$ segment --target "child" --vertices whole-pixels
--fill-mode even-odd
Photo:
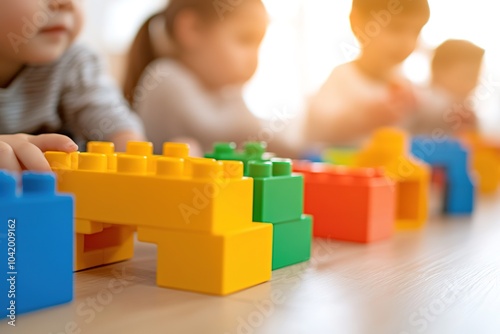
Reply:
[[[479,81],[485,50],[467,41],[461,40],[448,40],[435,49],[431,65],[432,75],[429,87],[422,89],[420,99],[419,111],[411,121],[409,127],[412,133],[417,134],[433,135],[435,131],[449,135],[455,135],[463,131],[477,130],[477,119],[468,100],[471,96]]]
[[[125,94],[133,103],[144,121],[147,137],[160,149],[161,143],[183,137],[194,138],[200,145],[204,152],[211,150],[213,143],[221,141],[233,141],[240,143],[256,137],[262,128],[262,123],[248,109],[242,97],[242,87],[253,75],[257,67],[259,47],[267,29],[268,17],[261,0],[242,0],[233,6],[227,4],[219,8],[216,1],[208,0],[171,0],[165,11],[154,16],[141,28],[131,48]],[[280,151],[272,141],[269,148]]]
[[[361,45],[361,52],[357,60],[335,68],[326,82],[310,103],[306,135],[311,141],[332,145],[356,145],[378,127],[397,124],[409,115],[415,108],[415,98],[410,84],[398,73],[398,67],[414,50],[421,31],[429,18],[430,12],[427,0],[353,0],[350,18],[352,29]]]
[[[76,144],[64,136],[42,136],[34,137],[25,134],[60,133],[71,133],[79,140],[100,140],[113,141],[119,150],[123,150],[128,140],[144,140],[141,124],[137,117],[130,112],[119,91],[104,74],[97,57],[83,46],[73,45],[83,25],[83,5],[81,0],[25,0],[21,1],[0,1],[0,135],[0,168],[15,170],[22,168],[42,170],[47,170],[48,166],[41,151],[52,149],[72,152],[77,149]]]

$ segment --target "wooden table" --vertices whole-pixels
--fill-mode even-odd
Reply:
[[[274,272],[272,281],[227,297],[216,297],[161,288],[155,285],[156,249],[154,245],[137,243],[135,258],[130,261],[76,273],[75,300],[71,304],[19,317],[16,328],[0,322],[0,333],[43,334],[77,333],[214,334],[327,334],[339,333],[400,334],[413,333],[500,334],[500,199],[482,199],[473,219],[433,218],[424,231],[399,233],[391,240],[371,245],[365,245],[315,240],[312,260],[307,263],[286,268]]]

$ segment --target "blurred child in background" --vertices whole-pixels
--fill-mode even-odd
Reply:
[[[413,87],[399,72],[399,66],[415,49],[421,30],[429,19],[430,11],[427,0],[353,0],[352,9],[350,17],[351,27],[360,44],[361,50],[359,57],[354,61],[335,68],[326,82],[310,103],[306,135],[309,141],[331,145],[357,145],[374,130],[382,126],[397,125],[414,112],[416,108],[416,102]]]
[[[437,131],[442,134],[456,135],[460,132],[476,130],[478,125],[475,110],[470,109],[474,104],[468,102],[479,82],[485,50],[467,41],[461,40],[447,40],[435,49],[431,69],[431,81],[429,86],[422,89],[419,99],[420,103],[418,111],[410,121],[409,129],[413,134],[432,135]]]
[[[104,74],[99,60],[93,53],[83,46],[74,44],[83,24],[83,15],[82,0],[25,0],[21,1],[0,1],[0,168],[15,171],[23,169],[51,170],[41,151],[56,150],[71,152],[77,150],[77,146],[70,138],[60,135],[49,135],[33,136],[27,134],[62,133],[70,132],[76,140],[105,140],[112,141],[117,145],[117,149],[124,149],[127,140],[143,140],[141,121],[129,109],[120,92]]]
[[[125,95],[133,103],[144,122],[147,136],[160,150],[163,142],[184,139],[194,139],[200,144],[203,151],[210,151],[214,142],[229,141],[240,143],[256,136],[263,126],[260,120],[251,113],[242,97],[242,86],[253,76],[258,64],[258,51],[268,25],[268,17],[264,6],[260,0],[242,0],[233,5],[217,8],[216,2],[209,0],[171,0],[165,10],[149,19],[141,28],[130,50],[128,70],[125,85]],[[273,150],[273,142],[269,146]]]

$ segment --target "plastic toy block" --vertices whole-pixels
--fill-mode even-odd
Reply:
[[[470,167],[470,157],[469,152],[460,142],[450,139],[437,142],[431,138],[423,137],[415,137],[412,143],[412,151],[415,156],[429,164],[435,168],[444,169],[445,173],[445,198],[443,211],[448,214],[455,215],[467,215],[472,214],[474,208],[475,196],[475,182],[473,181],[469,171]]]
[[[266,153],[267,144],[263,142],[249,142],[244,144],[243,150],[237,150],[237,145],[234,143],[216,143],[214,146],[214,151],[205,155],[205,158],[209,158],[217,160],[227,160],[240,161],[244,163],[244,175],[248,175],[248,163],[251,161],[265,161],[269,160]]]
[[[312,217],[304,214],[300,219],[286,222],[272,224],[274,229],[273,232],[273,250],[272,269],[274,270],[309,260],[311,255],[312,232],[313,226]]]
[[[312,218],[308,216],[303,216],[304,182],[302,175],[292,174],[292,161],[287,159],[275,159],[267,162],[249,162],[249,176],[254,178],[253,217],[254,221],[269,223],[274,226],[273,237],[273,270],[306,261],[310,258],[312,234]]]
[[[291,160],[283,159],[273,159],[273,161],[265,162],[249,162],[249,176],[254,179],[253,214],[253,220],[259,222],[277,223],[297,220],[303,215],[303,201],[304,181],[302,175],[292,174],[292,164]]]
[[[305,180],[305,212],[314,216],[313,234],[317,237],[363,243],[369,243],[389,238],[393,235],[395,224],[396,202],[396,186],[394,182],[385,176],[382,169],[368,168],[357,168],[337,166],[325,164],[312,164],[308,162],[295,162],[293,171],[303,173]]]
[[[410,146],[406,133],[400,130],[385,128],[375,132],[372,139],[359,153],[356,158],[356,166],[361,167],[382,167],[386,175],[396,181],[397,192],[396,209],[396,225],[398,229],[418,229],[424,226],[428,218],[429,211],[428,206],[430,179],[430,169],[428,165],[420,161],[411,155]]]
[[[356,156],[358,152],[358,149],[352,148],[331,148],[326,150],[323,154],[323,161],[329,163],[337,165],[348,166],[354,166],[356,162]]]
[[[46,152],[46,158],[58,176],[59,189],[75,194],[77,235],[76,268],[83,269],[126,259],[133,255],[133,231],[137,229],[139,239],[157,243],[159,248],[157,273],[159,285],[214,294],[224,294],[264,282],[270,278],[272,249],[272,230],[265,225],[252,223],[253,180],[243,176],[243,163],[238,161],[218,162],[212,159],[190,158],[188,146],[184,144],[165,143],[162,156],[152,155],[153,149],[150,143],[132,142],[127,145],[127,153],[115,153],[110,143],[90,143],[88,153],[68,154],[57,152]],[[252,244],[252,251],[248,248],[235,249],[233,244],[244,244],[243,238]],[[255,274],[252,275],[238,266],[246,263]],[[171,239],[173,235],[184,242],[172,244]],[[186,280],[185,284],[177,281],[178,276]],[[207,285],[201,282],[200,278],[212,282]],[[206,264],[222,267],[221,271]],[[189,253],[183,247],[198,251]],[[198,277],[188,278],[194,271]],[[179,266],[191,267],[183,271]],[[258,247],[260,252],[253,251]]]
[[[109,264],[131,259],[134,253],[134,236],[135,228],[128,226],[112,226],[103,229],[102,231],[90,234],[77,233],[75,239],[75,257],[74,270],[78,271],[102,265]]]
[[[26,172],[22,174],[22,188],[17,191],[15,176],[0,171],[0,256],[2,270],[0,282],[0,288],[2,292],[0,299],[0,314],[12,321],[11,315],[16,315],[65,303],[71,301],[73,297],[73,197],[55,193],[55,175]]]
[[[239,227],[246,227],[251,221],[253,179],[242,177],[243,165],[239,162],[230,161],[220,162],[211,159],[193,158],[150,157],[125,154],[114,155],[116,162],[116,171],[107,168],[108,157],[102,154],[88,153],[79,153],[76,167],[71,165],[69,154],[58,152],[47,152],[46,157],[56,173],[61,176],[58,180],[59,191],[75,193],[76,199],[76,218],[81,221],[86,220],[92,222],[132,226],[145,225],[152,227],[214,233]],[[155,174],[148,172],[148,159],[155,159]]]
[[[273,234],[272,225],[255,223],[245,228],[212,235],[202,233],[171,230],[158,230],[139,226],[138,231],[139,240],[158,244],[158,253],[157,266],[158,270],[157,281],[158,286],[217,295],[226,295],[269,280],[271,276],[272,242]]]
[[[479,134],[471,133],[464,136],[463,141],[471,150],[472,169],[477,173],[478,179],[478,189],[481,194],[485,194],[487,195],[496,193],[500,184],[500,158],[500,147],[494,145],[494,144],[486,142]]]
[[[292,164],[290,159],[272,159],[266,162],[265,151],[265,145],[261,143],[247,143],[244,152],[235,153],[236,144],[215,144],[215,154],[206,155],[225,160],[239,160],[245,163],[247,168],[244,174],[254,179],[253,201],[253,220],[257,222],[270,223],[274,225],[273,250],[273,270],[282,267],[306,261],[310,258],[311,238],[311,233],[298,234],[298,232],[307,232],[313,222],[309,217],[303,218],[303,177],[299,175],[292,175]],[[289,250],[292,239],[296,246],[293,251]],[[288,224],[278,228],[276,224]]]

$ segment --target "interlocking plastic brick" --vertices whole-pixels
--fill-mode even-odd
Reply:
[[[305,212],[314,216],[314,236],[351,242],[368,243],[390,238],[393,234],[395,225],[396,201],[396,187],[394,182],[386,177],[381,169],[343,167],[324,164],[312,164],[308,162],[295,162],[294,170],[303,174],[305,179]]]
[[[214,235],[176,230],[159,230],[142,227],[138,228],[139,240],[158,244],[158,267],[157,284],[164,287],[218,295],[226,295],[269,280],[271,276],[271,260],[273,227],[267,224],[254,223],[245,228]],[[168,268],[168,270],[160,270],[160,268]]]
[[[452,215],[469,215],[473,212],[475,200],[475,183],[472,178],[469,171],[471,167],[469,151],[457,140],[450,139],[437,141],[427,137],[415,137],[412,142],[412,151],[415,156],[429,164],[435,168],[443,169],[445,173],[445,186],[444,213]]]
[[[397,192],[396,211],[396,224],[398,229],[418,229],[423,227],[427,222],[429,211],[428,207],[430,179],[430,169],[428,165],[422,162],[411,155],[410,144],[406,133],[396,129],[384,128],[375,132],[371,141],[359,153],[356,158],[356,166],[361,167],[381,167],[389,177],[396,181]]]
[[[358,154],[358,150],[355,148],[344,147],[346,148],[331,148],[326,150],[323,154],[323,161],[329,163],[337,165],[348,166],[355,166],[356,155]]]
[[[249,254],[240,261],[253,262],[252,270],[271,273],[272,229],[264,225],[252,223],[253,180],[243,176],[243,163],[235,161],[218,162],[212,159],[189,158],[187,145],[166,143],[163,148],[163,156],[154,156],[151,143],[130,142],[125,154],[115,154],[111,143],[89,143],[88,153],[74,154],[48,152],[45,156],[58,176],[59,190],[74,193],[76,200],[76,219],[77,239],[76,258],[77,268],[81,269],[130,258],[133,253],[133,230],[137,228],[139,240],[143,240],[143,233],[147,230],[148,240],[151,234],[165,235],[164,239],[154,239],[160,251],[166,249],[162,244],[170,242],[169,236],[177,232],[189,246],[196,248],[195,242],[200,239],[214,247],[215,240],[226,240],[235,234],[239,235],[251,228],[258,231],[252,241],[255,247],[263,248],[262,253]],[[248,273],[242,270],[234,272],[237,268],[221,258],[225,253],[211,252],[210,263],[219,263],[232,274],[214,276],[223,288],[211,290],[205,286],[195,287],[188,281],[167,286],[188,290],[217,294],[233,293],[235,285],[242,289],[268,280],[262,275],[241,278]],[[214,270],[207,267],[206,260],[193,262],[185,251],[158,255],[158,272],[159,282],[176,270],[175,261],[186,261],[202,277],[212,277]],[[166,261],[165,257],[177,257],[173,262]]]
[[[254,179],[253,220],[257,222],[265,222],[276,223],[290,221],[300,219],[303,213],[303,204],[304,198],[303,194],[304,188],[304,183],[303,176],[298,174],[292,174],[292,161],[285,159],[280,159],[267,162],[250,162],[249,167],[249,176]]]
[[[57,194],[55,190],[55,180],[54,175],[25,172],[22,177],[22,188],[16,193],[16,179],[11,175],[0,171],[0,251],[1,269],[0,289],[2,293],[0,297],[0,313],[3,317],[13,314],[17,315],[65,303],[71,301],[73,297],[73,198],[67,195]],[[10,305],[15,302],[14,306]]]
[[[245,174],[254,179],[253,202],[253,221],[258,222],[269,223],[274,226],[273,235],[273,253],[272,268],[275,269],[309,260],[312,235],[306,231],[311,230],[312,218],[303,216],[303,177],[299,175],[293,175],[291,159],[271,159],[265,155],[265,143],[246,143],[244,152],[235,152],[236,144],[215,144],[215,153],[208,154],[207,157],[214,157],[221,160],[235,160],[244,162],[246,167]],[[292,244],[296,245],[290,248]]]
[[[486,142],[479,134],[469,133],[462,138],[463,141],[471,150],[472,169],[477,173],[478,179],[477,185],[478,191],[482,194],[490,195],[496,193],[500,184],[500,147],[496,146],[491,143]]]
[[[243,150],[237,150],[237,145],[234,143],[215,143],[213,152],[205,154],[205,158],[209,158],[213,159],[218,160],[240,161],[244,163],[244,175],[248,175],[248,163],[251,161],[265,161],[269,160],[266,154],[267,143],[262,142],[249,142],[244,144]]]
[[[313,226],[312,217],[304,214],[301,218],[293,221],[284,222],[272,224],[274,229],[273,232],[273,251],[272,268],[273,270],[299,263],[304,262],[309,260],[311,255],[312,231]]]

